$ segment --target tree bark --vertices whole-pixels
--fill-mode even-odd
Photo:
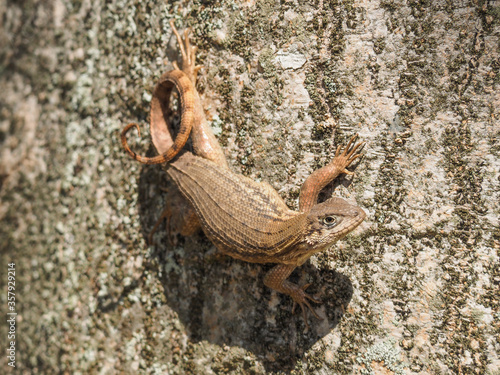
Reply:
[[[232,374],[297,373],[494,374],[500,367],[500,294],[500,153],[500,1],[353,0],[210,2],[199,1],[133,1],[1,0],[0,55],[0,233],[1,285],[7,290],[7,264],[16,263],[16,369],[22,373],[107,373]],[[144,241],[167,200],[165,175],[158,166],[140,166],[124,154],[117,135],[127,122],[138,122],[146,129],[151,94],[158,78],[179,58],[168,22],[172,18],[180,29],[191,26],[201,65],[198,86],[207,115],[233,169],[252,178],[268,181],[295,210],[299,191],[306,176],[332,159],[336,146],[358,133],[368,146],[353,178],[347,178],[333,192],[364,208],[368,219],[353,233],[326,252],[317,255],[292,275],[299,284],[314,283],[307,291],[324,302],[313,307],[323,320],[310,319],[307,333],[300,314],[291,315],[292,300],[265,287],[262,278],[272,265],[249,264],[219,255],[203,234],[185,238],[176,235],[171,245],[164,229],[155,236],[155,244],[149,248]],[[136,148],[145,152],[150,139],[146,130]],[[9,326],[0,323],[0,337],[7,337]],[[8,307],[6,291],[0,297],[2,306]]]

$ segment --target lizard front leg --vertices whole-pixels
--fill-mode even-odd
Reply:
[[[306,306],[310,311],[318,320],[320,318],[313,309],[308,300],[312,301],[316,303],[321,303],[317,299],[304,292],[310,284],[307,284],[301,287],[285,279],[287,279],[296,267],[295,265],[278,264],[267,273],[264,279],[264,284],[272,289],[290,296],[294,301],[294,305],[292,309],[293,314],[297,304],[299,305],[302,311],[306,328],[309,328],[306,313]]]
[[[334,159],[327,165],[313,172],[306,180],[302,186],[299,199],[299,210],[302,212],[308,212],[317,203],[318,195],[324,187],[338,176],[343,173],[352,175],[354,173],[347,170],[346,168],[353,163],[356,159],[360,157],[362,149],[365,143],[354,144],[358,136],[356,133],[350,140],[342,153],[341,152],[341,145],[339,145],[336,151]]]

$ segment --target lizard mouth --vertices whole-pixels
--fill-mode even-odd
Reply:
[[[356,206],[356,210],[352,213],[351,217],[353,218],[353,221],[339,232],[340,237],[343,237],[353,230],[363,222],[366,217],[366,213],[360,208]]]

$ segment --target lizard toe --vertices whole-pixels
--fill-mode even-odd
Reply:
[[[313,284],[309,283],[299,288],[298,287],[296,293],[292,296],[294,303],[292,309],[292,314],[294,314],[297,305],[299,305],[302,311],[303,317],[307,328],[308,327],[307,312],[307,308],[311,312],[314,317],[319,320],[322,320],[312,307],[308,300],[309,300],[315,303],[321,303],[320,300],[306,293],[305,290]]]

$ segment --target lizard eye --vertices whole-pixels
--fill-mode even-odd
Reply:
[[[333,216],[327,216],[323,218],[321,220],[323,224],[330,227],[334,225],[336,222],[336,218]]]

